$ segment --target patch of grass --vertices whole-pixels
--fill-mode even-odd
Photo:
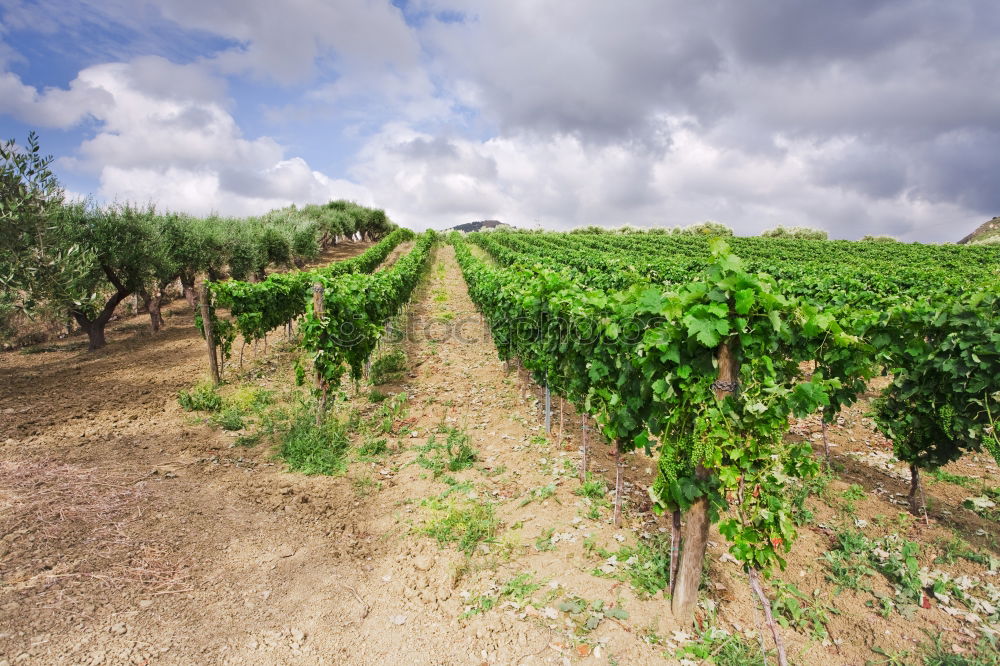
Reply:
[[[990,521],[1000,522],[1000,506],[997,505],[1000,500],[1000,490],[987,488],[983,488],[984,492],[982,496],[966,498],[962,503],[963,507],[973,512],[983,518]]]
[[[219,411],[222,407],[223,401],[216,388],[211,383],[205,382],[200,382],[189,391],[183,390],[178,393],[178,401],[183,409],[190,411],[203,411],[214,412]]]
[[[965,476],[952,474],[940,468],[929,470],[926,472],[933,479],[938,481],[952,483],[967,488],[975,488],[982,484],[980,480]]]
[[[368,425],[369,429],[373,430],[380,434],[389,434],[394,432],[396,422],[405,416],[407,397],[405,393],[401,392],[388,399],[384,400],[376,410]]]
[[[608,492],[607,485],[603,479],[594,477],[588,471],[584,483],[573,491],[575,495],[596,500],[605,498]]]
[[[435,314],[434,319],[439,322],[448,322],[452,321],[455,317],[455,313],[450,311],[443,311]]]
[[[976,646],[976,654],[957,654],[951,651],[944,641],[941,635],[936,635],[924,629],[924,633],[928,638],[928,643],[921,643],[921,663],[925,666],[1000,666],[1000,641],[988,634],[984,634]]]
[[[248,434],[240,435],[234,442],[234,446],[248,448],[253,447],[260,443],[263,436],[261,432],[253,432]]]
[[[218,426],[227,431],[235,431],[243,429],[246,425],[243,411],[235,406],[227,406],[212,417],[212,421]]]
[[[460,430],[455,428],[444,428],[443,432],[447,435],[444,442],[439,441],[436,434],[432,434],[427,443],[417,449],[420,453],[415,461],[420,466],[431,471],[436,479],[446,471],[457,472],[472,467],[477,458],[478,452],[470,445],[468,436]]]
[[[460,616],[463,619],[487,612],[504,601],[511,601],[520,606],[530,598],[533,593],[541,587],[541,583],[534,580],[534,574],[530,572],[524,572],[510,579],[492,594],[489,593],[473,597]]]
[[[773,655],[772,651],[762,652],[760,644],[717,627],[711,627],[699,635],[696,640],[678,649],[674,656],[678,659],[688,659],[697,660],[702,663],[711,663],[717,666],[765,666]]]
[[[368,394],[368,398],[369,402],[374,403],[381,403],[389,397],[389,394],[384,393],[376,389],[372,389]]]
[[[355,491],[358,495],[363,497],[368,495],[381,489],[381,483],[374,480],[369,474],[355,479],[351,481]]]
[[[820,603],[814,598],[808,597],[792,583],[788,583],[775,579],[772,583],[775,597],[772,601],[772,609],[779,623],[785,627],[811,637],[816,640],[825,640],[829,638],[827,626],[830,620],[829,613],[838,613],[834,608]]]
[[[840,495],[844,501],[844,509],[848,514],[852,514],[856,513],[856,502],[865,498],[867,494],[864,488],[858,484],[852,484],[849,488]]]
[[[541,552],[554,550],[556,547],[553,538],[555,532],[554,528],[547,528],[535,539],[535,549]]]
[[[821,472],[810,478],[804,479],[797,483],[789,484],[787,494],[792,519],[795,524],[800,526],[812,522],[814,518],[814,512],[806,506],[808,497],[818,497],[825,500],[827,495],[827,489],[833,478],[832,473],[824,468]]]
[[[500,526],[492,504],[476,501],[468,501],[463,503],[455,503],[441,507],[441,516],[425,524],[422,533],[437,540],[440,546],[453,544],[461,551],[471,556],[480,544],[494,541]]]
[[[274,402],[274,391],[264,389],[257,387],[239,387],[232,393],[224,398],[224,404],[226,408],[236,409],[244,413],[251,413],[259,415]]]
[[[607,561],[614,557],[615,566],[610,573],[599,568],[593,571],[594,575],[628,581],[636,591],[645,596],[651,597],[667,588],[669,580],[670,554],[670,538],[664,535],[656,535],[650,539],[640,540],[633,546],[624,545],[616,552],[595,548],[596,552]]]
[[[402,350],[396,349],[376,358],[372,363],[369,372],[369,379],[372,385],[380,385],[398,378],[401,373],[406,370],[406,356]]]
[[[901,613],[908,614],[914,605],[919,603],[924,592],[920,577],[918,560],[920,549],[919,543],[903,539],[894,534],[873,541],[857,530],[846,529],[837,533],[838,546],[823,554],[823,559],[829,570],[827,578],[836,584],[839,590],[845,588],[872,591],[865,578],[877,572],[881,573],[896,590],[896,597],[891,601]],[[884,608],[890,605],[879,599]]]
[[[543,448],[547,448],[550,446],[550,442],[547,437],[539,435],[532,435],[529,440],[529,444],[533,446]]]
[[[507,469],[505,465],[500,465],[491,469],[483,467],[480,471],[485,476],[490,477],[494,477],[499,476],[507,472]]]
[[[866,579],[876,573],[869,562],[868,551],[871,547],[870,540],[858,531],[852,530],[844,530],[836,534],[838,544],[834,549],[823,553],[822,557],[829,570],[826,578],[836,585],[838,594],[842,589],[863,590],[871,590]]]
[[[346,468],[346,460],[350,445],[348,434],[348,425],[328,415],[327,420],[317,426],[312,410],[302,406],[294,417],[288,430],[283,435],[277,456],[284,461],[289,471],[295,471],[310,475],[318,474],[331,475],[343,472]]]
[[[359,459],[366,460],[371,460],[385,455],[388,451],[387,441],[383,438],[378,439],[366,439],[357,450],[357,455]]]
[[[555,482],[544,486],[537,487],[530,490],[520,504],[523,507],[535,501],[542,502],[554,496],[556,491],[556,487]],[[559,504],[558,499],[554,500]]]
[[[941,549],[941,555],[934,559],[935,564],[953,564],[960,558],[977,564],[989,566],[991,563],[991,558],[987,555],[977,551],[963,539],[957,536],[953,536],[950,540],[939,540],[938,544]]]
[[[472,483],[467,481],[460,482],[452,476],[446,476],[441,480],[448,486],[438,497],[438,499],[442,500],[455,493],[470,492],[474,490],[474,487]]]

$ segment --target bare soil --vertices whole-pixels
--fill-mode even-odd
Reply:
[[[176,394],[207,375],[204,344],[182,299],[165,308],[166,329],[153,336],[142,317],[124,318],[110,327],[107,348],[91,354],[74,338],[41,353],[0,353],[0,663],[115,664],[388,664],[677,663],[671,655],[696,632],[675,626],[661,593],[648,597],[615,576],[623,569],[595,553],[662,536],[670,523],[650,513],[645,491],[656,462],[641,454],[627,458],[625,523],[616,529],[608,506],[593,507],[576,493],[581,417],[556,401],[553,432],[543,432],[539,388],[498,360],[488,332],[469,298],[451,247],[444,246],[408,312],[407,373],[382,392],[406,392],[408,410],[388,437],[389,458],[353,462],[342,477],[309,477],[285,471],[268,442],[249,449],[234,446],[234,435],[199,421],[179,407]],[[989,580],[988,568],[963,561],[936,565],[937,543],[959,534],[979,550],[1000,556],[995,524],[960,506],[970,490],[945,482],[925,482],[930,511],[926,520],[900,519],[907,490],[898,464],[884,463],[891,448],[866,421],[864,402],[850,409],[830,432],[835,461],[846,469],[811,506],[817,516],[803,529],[781,577],[832,608],[828,641],[783,629],[793,663],[861,664],[876,657],[871,648],[913,652],[929,631],[957,652],[971,652],[980,626],[933,601],[910,617],[877,614],[866,592],[833,589],[821,560],[836,525],[851,520],[875,537],[895,530],[922,544],[921,565]],[[709,584],[699,617],[756,644],[761,626],[744,574],[725,557],[724,538],[713,532],[708,555]],[[450,507],[479,502],[493,505],[499,525],[496,538],[477,547],[472,558],[422,533]],[[465,431],[478,454],[474,467],[450,474],[457,490],[415,462],[423,445],[447,427]],[[290,353],[276,334],[270,346],[249,350],[244,363],[262,386],[291,386]],[[541,584],[532,594],[539,607],[504,601],[470,618],[462,615],[520,573]],[[627,612],[627,617],[604,617],[593,630],[582,631],[558,605],[577,598]],[[956,462],[948,471],[997,484],[997,467],[981,455]],[[592,435],[591,470],[614,483],[613,454]],[[792,436],[809,438],[821,450],[818,419],[794,422]],[[844,506],[850,484],[862,485],[864,496]],[[370,413],[362,388],[352,404]]]

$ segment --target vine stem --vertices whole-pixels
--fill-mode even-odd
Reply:
[[[783,642],[778,631],[777,624],[773,618],[771,605],[763,591],[758,570],[751,566],[748,570],[748,576],[751,589],[761,604],[765,619],[765,623],[770,630],[777,650],[778,666],[787,666],[787,659]]]
[[[821,415],[821,424],[823,441],[826,460],[827,466],[829,470],[829,468],[831,463],[830,458],[830,449],[827,431],[827,425],[825,420]]]
[[[582,446],[582,454],[579,472],[580,481],[585,483],[588,464],[588,428],[585,415],[581,413]]]
[[[221,379],[221,374],[216,353],[216,348],[214,334],[211,317],[211,308],[210,303],[211,293],[207,284],[203,284],[201,292],[200,304],[203,326],[207,347],[211,375],[214,386],[219,386]]]

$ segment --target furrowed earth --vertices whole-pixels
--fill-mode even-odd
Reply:
[[[746,580],[717,531],[712,532],[696,629],[676,625],[662,591],[671,520],[651,513],[647,491],[657,463],[642,453],[627,456],[625,517],[619,528],[611,523],[615,467],[610,446],[589,432],[591,482],[580,491],[581,417],[556,399],[551,433],[543,427],[542,393],[526,374],[499,361],[488,331],[470,298],[451,246],[441,245],[399,326],[406,333],[383,349],[403,352],[404,365],[379,386],[349,384],[333,415],[354,423],[340,474],[307,476],[287,469],[259,415],[228,431],[210,414],[182,409],[177,396],[207,377],[206,351],[183,298],[164,308],[165,330],[151,334],[144,316],[123,317],[109,327],[107,348],[89,354],[81,337],[0,354],[0,664],[230,663],[235,664],[613,664],[706,663],[726,651],[745,650],[742,663],[758,663],[773,647]],[[809,512],[784,570],[768,583],[792,664],[919,663],[932,650],[984,658],[982,636],[995,630],[1000,553],[994,496],[999,471],[988,454],[968,455],[924,480],[926,517],[907,513],[908,472],[867,418],[871,392],[828,429],[835,472],[804,506]],[[295,387],[296,348],[278,331],[266,342],[233,353],[220,394],[235,401],[266,391],[277,407],[291,409],[305,390]],[[953,585],[901,604],[897,581],[884,573],[908,541],[917,545],[917,566]],[[824,455],[819,415],[793,422],[791,437],[808,440]],[[845,540],[872,554],[865,565],[845,555]],[[361,252],[366,243],[341,245],[326,261]],[[705,657],[677,651],[693,644],[708,644]],[[387,264],[408,252],[409,245],[395,249]]]

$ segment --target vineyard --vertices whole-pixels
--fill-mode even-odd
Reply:
[[[623,231],[411,233],[370,209],[335,202],[247,222],[187,219],[126,208],[98,210],[58,204],[69,228],[116,228],[178,239],[161,273],[79,236],[66,236],[106,280],[92,297],[87,322],[151,286],[175,293],[152,328],[108,315],[106,350],[84,352],[73,340],[2,355],[3,499],[4,556],[0,608],[19,633],[4,633],[3,658],[62,662],[421,663],[698,663],[996,664],[1000,623],[999,543],[1000,251],[996,245],[945,246],[791,237],[736,238],[712,227],[690,233]],[[14,271],[22,307],[36,294],[54,311],[73,313],[73,298],[47,287],[54,278]],[[252,228],[256,259],[209,244],[242,224]],[[323,261],[336,240],[346,256]],[[31,251],[29,236],[7,256]]]

